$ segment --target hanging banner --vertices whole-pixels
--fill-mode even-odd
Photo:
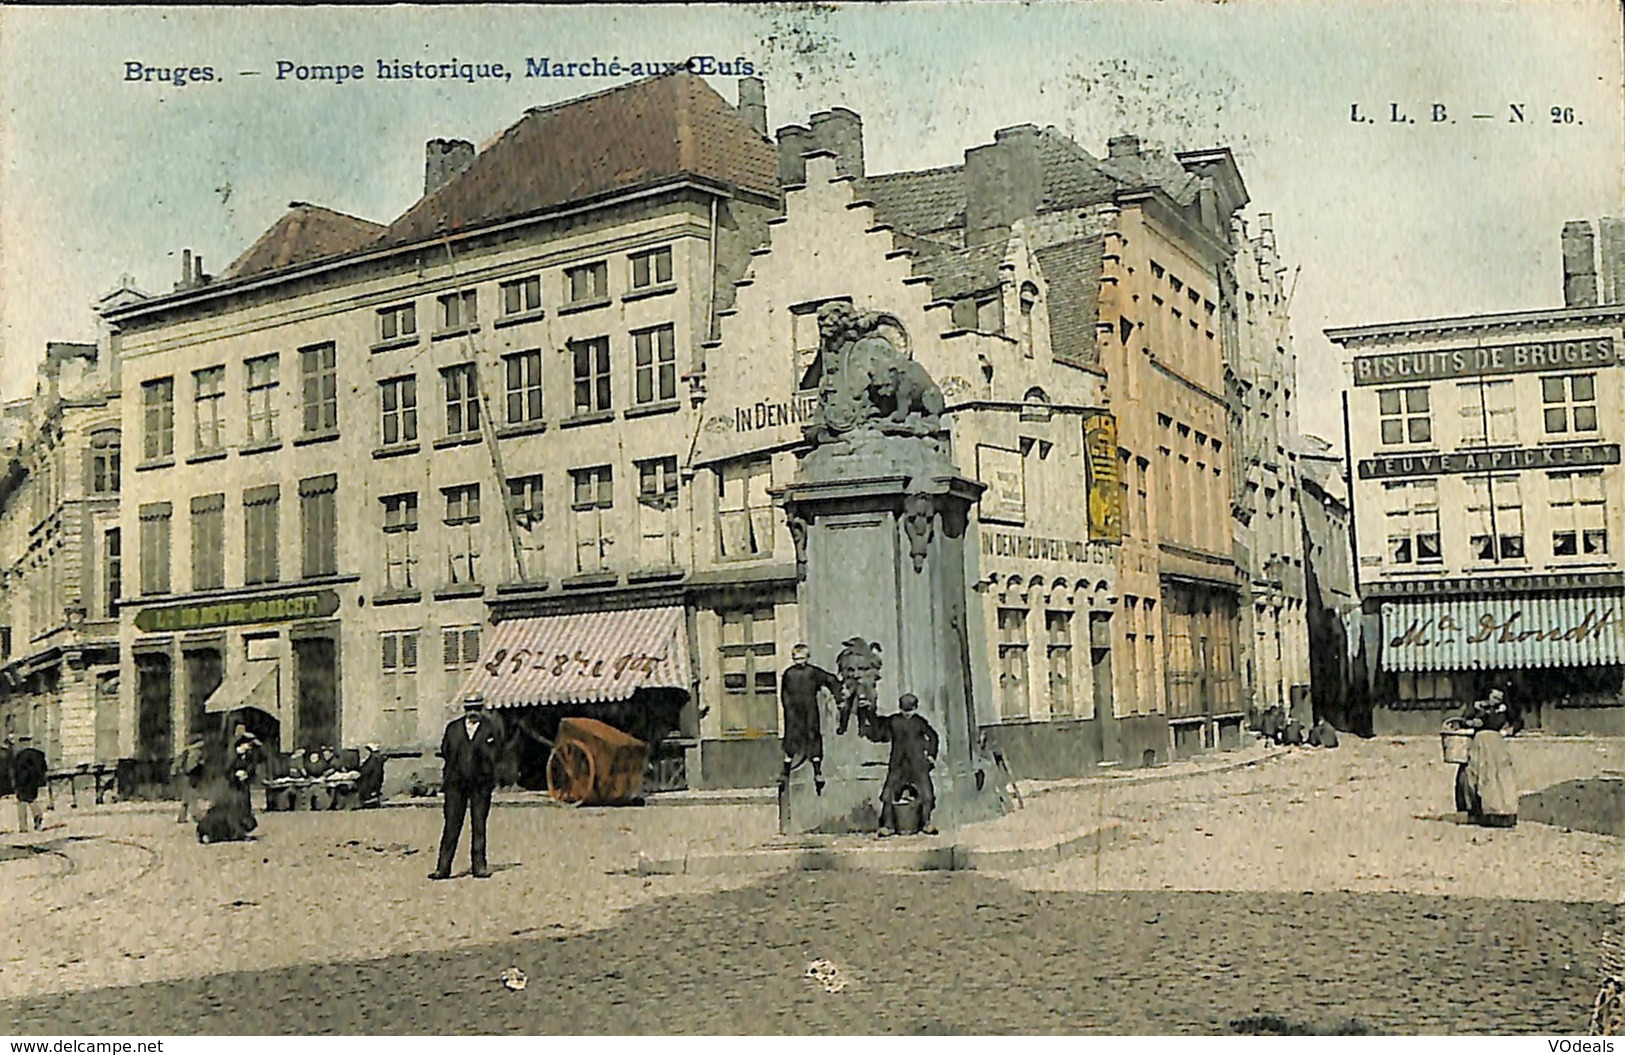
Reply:
[[[1096,413],[1085,416],[1083,422],[1088,483],[1088,536],[1091,541],[1120,543],[1122,539],[1122,500],[1118,469],[1118,444],[1115,417],[1105,413]]]

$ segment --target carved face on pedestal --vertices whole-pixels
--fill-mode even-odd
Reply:
[[[882,664],[879,644],[867,642],[861,636],[847,640],[837,658],[837,673],[846,688],[849,697],[867,707],[874,707],[878,697],[878,685]]]

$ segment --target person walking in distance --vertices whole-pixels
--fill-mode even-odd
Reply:
[[[490,878],[487,856],[487,822],[496,781],[497,765],[503,739],[495,718],[485,713],[483,696],[473,695],[464,698],[464,714],[447,724],[439,753],[443,760],[442,784],[444,820],[436,870],[429,875],[430,880],[449,879],[466,812],[471,819],[471,874],[478,879]]]
[[[30,745],[28,737],[22,737],[23,746],[13,755],[12,774],[17,803],[19,832],[29,831],[29,820],[31,816],[33,830],[40,830],[43,825],[43,807],[38,798],[39,791],[46,783],[48,767],[46,757],[42,751]]]
[[[840,699],[842,688],[841,680],[830,672],[810,663],[810,648],[805,644],[796,644],[791,651],[792,664],[781,673],[780,696],[784,710],[783,769],[780,779],[781,787],[788,787],[791,772],[808,761],[812,764],[816,791],[820,795],[826,784],[821,769],[823,748],[819,691],[827,691],[835,701]]]

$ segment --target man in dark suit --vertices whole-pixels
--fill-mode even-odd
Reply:
[[[935,803],[934,788],[930,773],[939,749],[939,736],[926,718],[917,713],[918,701],[916,696],[909,694],[900,697],[898,713],[876,718],[871,739],[891,744],[886,778],[881,795],[879,835],[924,833],[938,834],[930,819]],[[917,827],[905,832],[900,830],[896,807],[908,801],[918,802]]]
[[[503,738],[496,719],[485,713],[483,696],[473,695],[464,699],[464,715],[451,721],[446,728],[439,753],[444,760],[442,782],[444,821],[437,866],[430,880],[449,879],[466,812],[471,817],[471,875],[481,879],[491,877],[486,854],[487,819],[496,782],[497,766]]]

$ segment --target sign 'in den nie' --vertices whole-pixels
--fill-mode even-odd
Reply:
[[[1354,384],[1358,386],[1559,369],[1611,366],[1619,362],[1612,337],[1604,337],[1523,343],[1462,349],[1400,352],[1356,357],[1354,361]]]

